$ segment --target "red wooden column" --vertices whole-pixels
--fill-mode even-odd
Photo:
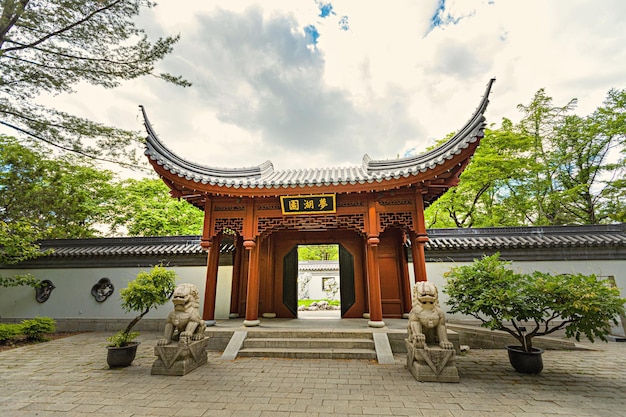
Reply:
[[[261,323],[258,319],[259,299],[259,285],[260,278],[258,262],[258,245],[253,240],[246,240],[243,244],[249,255],[248,281],[247,286],[246,311],[245,319],[243,324],[248,327],[257,326]]]
[[[410,312],[412,308],[411,279],[410,279],[408,267],[407,260],[403,255],[401,264],[402,270],[401,276],[402,294],[402,298],[403,318],[408,318]],[[403,235],[403,239],[407,236]],[[403,245],[405,243],[404,240],[402,242]],[[409,233],[410,236],[410,230]],[[404,253],[401,254],[404,255]]]
[[[213,235],[212,224],[212,202],[210,198],[206,196],[205,200],[203,228],[200,246],[207,251],[211,245],[210,239]]]
[[[233,261],[233,266],[231,290],[230,317],[234,318],[239,317],[239,299],[240,287],[242,279],[241,273],[242,269],[241,264],[243,253],[243,239],[238,234],[235,238],[235,253]]]
[[[382,302],[381,295],[380,272],[378,260],[378,251],[379,237],[378,219],[376,207],[376,203],[373,199],[369,199],[368,204],[368,235],[366,248],[367,266],[368,300],[370,317],[368,322],[368,326],[373,327],[384,327],[385,323],[382,319]]]
[[[415,210],[413,214],[414,230],[410,232],[411,246],[412,252],[414,273],[416,281],[427,281],[426,264],[424,246],[428,239],[425,226],[424,217],[424,206],[422,190],[418,189],[415,195]]]
[[[215,312],[216,296],[217,280],[220,252],[220,243],[221,239],[218,235],[210,239],[208,250],[207,269],[205,285],[205,296],[203,312],[203,318],[206,322],[207,327],[215,324]]]
[[[207,325],[214,325],[215,321],[214,317],[215,311],[215,300],[217,281],[217,273],[219,262],[219,241],[216,245],[212,228],[212,200],[206,195],[205,200],[203,230],[200,244],[203,249],[208,252],[207,259],[207,269],[205,283],[205,293],[203,309],[203,318],[207,323]]]
[[[257,326],[261,323],[258,318],[260,283],[259,258],[259,246],[256,241],[255,236],[256,222],[254,208],[254,201],[251,199],[245,199],[246,212],[243,223],[243,245],[247,252],[249,257],[248,268],[248,277],[246,299],[246,312],[245,319],[243,324],[248,327]]]

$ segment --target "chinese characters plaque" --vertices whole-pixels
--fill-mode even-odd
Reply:
[[[336,213],[336,194],[319,194],[321,195],[289,196],[281,196],[281,207],[283,215],[298,214],[315,214]]]

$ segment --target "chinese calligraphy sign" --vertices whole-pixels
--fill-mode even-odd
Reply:
[[[283,215],[294,214],[315,214],[336,213],[336,194],[321,194],[316,195],[281,196],[281,207]]]

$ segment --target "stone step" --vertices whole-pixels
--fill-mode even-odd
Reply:
[[[336,349],[367,349],[374,350],[374,342],[372,339],[358,338],[329,338],[325,337],[315,338],[304,338],[300,337],[296,338],[285,337],[282,334],[281,337],[275,337],[263,338],[257,337],[247,338],[244,343],[243,348],[296,348],[319,349],[329,348]]]
[[[362,359],[375,360],[377,356],[375,344],[371,332],[365,331],[340,331],[314,330],[293,330],[276,332],[276,331],[253,330],[247,332],[247,336],[237,356],[296,358],[341,359]]]
[[[314,338],[337,339],[365,339],[372,340],[372,333],[368,331],[339,331],[317,330],[287,330],[289,331],[281,330],[281,332],[260,330],[248,330],[247,335],[247,339],[258,338]]]
[[[361,359],[376,360],[377,357],[375,349],[347,349],[319,348],[315,349],[311,348],[244,348],[239,351],[239,357],[263,357],[286,358],[313,359]]]

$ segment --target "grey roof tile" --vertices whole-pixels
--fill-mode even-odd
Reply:
[[[428,231],[429,239],[424,248],[433,255],[438,251],[489,250],[561,248],[626,247],[626,224],[615,224],[611,225],[531,227],[464,229],[432,229]],[[177,236],[175,237],[143,237],[47,240],[41,242],[41,250],[54,249],[49,258],[78,258],[89,257],[199,255],[204,253],[199,244],[200,236]],[[234,251],[234,243],[225,240],[220,246],[220,252],[227,253]]]
[[[437,148],[417,156],[384,160],[372,160],[366,153],[361,166],[287,170],[283,171],[275,171],[272,163],[268,160],[258,166],[239,168],[221,168],[202,165],[183,159],[167,148],[158,138],[151,125],[143,108],[144,123],[147,133],[145,155],[171,173],[198,183],[238,189],[257,188],[292,188],[297,186],[361,184],[386,181],[423,173],[444,163],[482,137],[486,125],[484,114],[488,104],[488,97],[494,80],[492,79],[488,84],[484,95],[474,114],[462,129],[451,139]]]
[[[506,228],[458,229],[429,229],[429,240],[425,245],[425,249],[429,251],[456,249],[480,249],[487,248],[499,250],[514,248],[552,248],[618,246],[626,246],[626,224],[615,224],[611,225],[575,226],[522,227]]]

